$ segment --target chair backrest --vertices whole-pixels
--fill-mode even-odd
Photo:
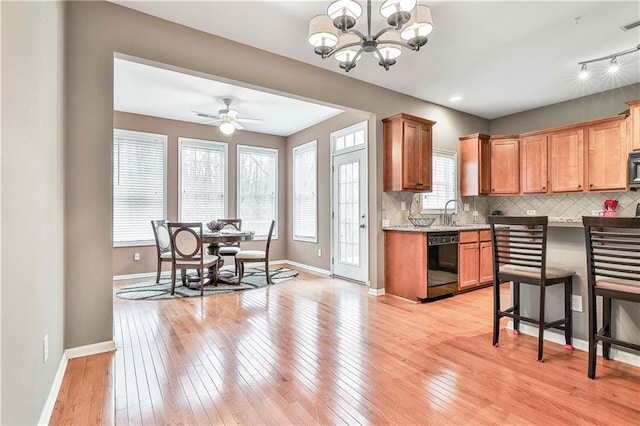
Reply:
[[[508,265],[514,269],[532,270],[531,269],[539,270],[541,279],[545,280],[546,270],[546,248],[548,216],[492,216],[488,218],[490,222],[493,247],[493,255],[494,271],[499,271],[501,265]]]
[[[222,229],[234,229],[240,232],[242,223],[242,219],[235,218],[233,219],[218,219],[217,221],[222,224]],[[240,246],[240,242],[232,242],[228,243],[223,243],[219,245],[223,246]]]
[[[269,252],[271,241],[275,226],[276,221],[272,220],[269,231],[265,250],[265,256],[268,262],[269,255]]]
[[[585,216],[582,221],[584,226],[587,256],[587,268],[589,285],[594,285],[596,279],[607,279],[621,280],[630,284],[636,283],[640,286],[640,217],[623,218],[601,217],[591,217]]]
[[[168,224],[170,236],[172,255],[173,259],[178,261],[183,260],[187,261],[202,260],[202,223],[198,222],[172,222]]]
[[[170,234],[168,228],[169,220],[152,220],[151,222],[154,234],[158,255],[159,257],[163,254],[171,251],[171,245]]]

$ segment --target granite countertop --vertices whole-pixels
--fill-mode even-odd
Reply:
[[[382,231],[394,231],[417,232],[442,232],[465,231],[490,229],[490,225],[482,223],[472,223],[470,224],[460,224],[451,226],[439,225],[435,225],[428,227],[420,227],[408,225],[406,226],[394,226],[382,227]],[[568,227],[582,227],[582,217],[549,217],[549,226]]]

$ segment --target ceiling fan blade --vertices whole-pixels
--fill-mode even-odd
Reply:
[[[217,115],[210,114],[197,111],[191,111],[198,117],[214,119],[219,119],[221,118]]]
[[[234,120],[235,121],[231,121],[231,123],[236,129],[240,130],[244,130],[244,128],[238,121]]]
[[[222,119],[216,118],[214,119],[205,121],[200,124],[212,124],[216,125],[222,123],[223,121]]]
[[[260,124],[264,122],[265,121],[261,119],[251,118],[238,118],[237,121],[245,123],[249,123]]]

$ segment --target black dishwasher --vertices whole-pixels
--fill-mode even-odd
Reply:
[[[427,261],[428,268],[427,275],[427,302],[445,297],[450,296],[458,290],[458,232],[429,232],[427,235],[428,240]]]

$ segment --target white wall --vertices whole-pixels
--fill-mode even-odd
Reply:
[[[1,273],[1,343],[2,349],[1,370],[2,424],[33,424],[37,423],[63,354],[63,147],[63,82],[64,4],[59,2],[1,2],[2,82],[2,129],[0,193],[2,197],[0,225],[2,231],[0,248],[2,268]],[[43,338],[46,333],[49,338],[49,359],[43,363]]]

